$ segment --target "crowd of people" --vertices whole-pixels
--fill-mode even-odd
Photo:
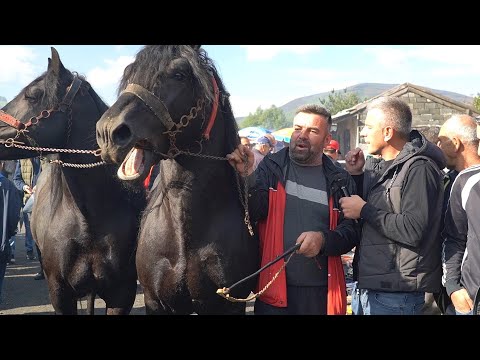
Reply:
[[[46,279],[43,271],[40,251],[33,238],[30,226],[30,220],[36,187],[36,183],[41,171],[41,161],[39,157],[29,159],[25,159],[14,161],[0,161],[0,196],[3,206],[0,206],[0,216],[3,220],[0,230],[1,245],[0,246],[0,304],[2,301],[2,294],[3,282],[7,265],[12,265],[16,263],[15,255],[16,245],[16,238],[22,227],[24,227],[25,247],[27,260],[39,260],[40,266],[40,271],[34,275],[34,280],[39,280]],[[36,247],[37,258],[33,252]]]
[[[351,309],[354,315],[424,315],[431,295],[442,314],[470,315],[479,313],[480,263],[480,218],[474,209],[480,200],[480,120],[465,114],[452,115],[441,127],[436,137],[428,139],[419,131],[412,129],[412,113],[408,104],[398,97],[379,97],[368,105],[365,125],[360,133],[367,147],[346,151],[344,166],[339,165],[340,143],[331,136],[332,117],[328,110],[316,103],[298,107],[293,120],[294,129],[289,145],[280,144],[271,133],[252,141],[241,137],[239,146],[227,156],[229,163],[243,176],[249,187],[249,214],[259,233],[260,267],[267,265],[287,250],[296,249],[295,253],[272,265],[271,271],[260,273],[255,291],[261,294],[254,304],[254,313],[260,315],[310,315],[345,314],[347,301],[344,270],[341,256],[354,250]],[[27,258],[34,261],[33,246],[35,242],[30,231],[30,216],[36,181],[41,171],[40,158],[15,161],[15,170],[7,171],[6,162],[0,162],[0,194],[3,204],[0,208],[3,221],[0,227],[0,296],[7,263],[15,263],[15,236],[24,220]],[[159,169],[153,169],[144,185],[149,190]],[[45,279],[41,269],[34,279]],[[37,254],[41,266],[41,254],[37,246]],[[272,282],[275,273],[279,276]]]
[[[256,221],[260,235],[261,265],[265,265],[294,245],[298,245],[297,255],[286,259],[287,265],[276,281],[270,284],[271,277],[259,275],[257,291],[263,291],[255,303],[255,314],[345,314],[345,283],[338,271],[338,257],[354,249],[353,271],[352,314],[357,315],[418,315],[426,313],[428,295],[432,295],[442,314],[478,314],[480,278],[480,223],[474,209],[480,195],[480,125],[469,115],[454,115],[443,124],[436,139],[427,140],[423,134],[412,129],[412,113],[408,104],[398,97],[382,97],[370,102],[361,136],[365,139],[366,149],[357,148],[345,154],[345,169],[335,164],[340,153],[339,143],[330,134],[331,114],[320,105],[306,105],[298,109],[293,121],[294,129],[289,146],[275,153],[265,152],[261,160],[256,162],[255,149],[241,145],[227,156],[231,165],[244,176],[250,187],[250,217]],[[244,173],[244,157],[248,158],[248,173]]]

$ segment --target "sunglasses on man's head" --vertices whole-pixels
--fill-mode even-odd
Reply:
[[[337,150],[333,149],[324,149],[323,151],[327,153],[332,153],[330,154],[336,153]]]

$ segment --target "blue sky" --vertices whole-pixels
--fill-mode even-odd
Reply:
[[[475,97],[480,91],[480,45],[414,45],[410,46],[380,45],[204,45],[205,50],[214,61],[230,95],[235,116],[245,116],[259,108],[266,109],[273,105],[279,107],[294,99],[334,89],[338,90],[363,82],[399,84],[407,82],[426,87],[456,92]],[[29,82],[46,70],[51,46],[57,49],[66,68],[84,75],[94,88],[109,105],[115,101],[118,83],[124,69],[143,45],[0,45],[0,95],[10,100]]]

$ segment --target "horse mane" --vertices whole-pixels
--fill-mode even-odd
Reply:
[[[73,80],[74,76],[76,76],[82,80],[81,90],[86,90],[87,88],[92,90],[91,94],[95,94],[94,98],[99,110],[103,109],[102,113],[105,112],[108,107],[93,90],[90,85],[86,80],[85,76],[65,69],[69,75],[63,78],[53,74],[47,70],[22,89],[15,98],[16,99],[28,94],[29,89],[43,80],[44,88],[43,96],[41,100],[45,108],[51,108],[58,104],[61,100],[58,90],[61,86],[67,87]]]
[[[189,64],[193,72],[193,77],[197,79],[199,86],[200,96],[204,96],[209,102],[213,102],[214,96],[209,84],[211,83],[210,75],[207,70],[211,69],[213,64],[212,60],[207,55],[203,48],[198,51],[187,45],[166,45],[154,46],[148,45],[143,48],[136,54],[135,61],[127,66],[120,81],[118,89],[118,97],[129,83],[136,83],[151,91],[155,88],[155,84],[159,77],[164,76],[164,72],[173,59],[180,58],[185,59]]]
[[[88,92],[94,101],[95,104],[100,114],[103,114],[109,107],[101,98],[92,87],[85,78],[81,78],[88,86]]]
[[[212,63],[211,68],[216,81],[219,88],[220,95],[219,96],[219,106],[218,111],[221,111],[224,121],[226,127],[224,141],[225,139],[225,148],[226,154],[232,152],[237,147],[240,142],[238,134],[238,125],[234,116],[233,112],[229,98],[230,95],[226,89],[214,65]]]
[[[196,50],[192,47],[188,45],[163,45],[157,46],[147,45],[140,50],[136,55],[134,62],[128,65],[125,69],[118,88],[118,97],[128,84],[135,83],[151,91],[155,88],[155,84],[159,76],[164,76],[163,73],[173,59],[182,58],[188,61],[193,73],[192,76],[198,81],[198,87],[199,97],[203,96],[210,105],[214,100],[211,76],[214,76],[220,91],[219,108],[225,120],[226,128],[225,137],[226,147],[225,152],[229,153],[234,150],[239,143],[238,132],[238,127],[231,106],[229,99],[229,95],[220,77],[212,59],[208,56],[207,52],[203,49]]]

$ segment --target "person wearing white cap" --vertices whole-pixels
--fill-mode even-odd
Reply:
[[[262,136],[256,140],[255,146],[252,150],[254,154],[254,160],[253,169],[255,170],[258,166],[261,161],[262,161],[266,154],[268,154],[273,147],[273,146],[269,138],[265,136]]]

